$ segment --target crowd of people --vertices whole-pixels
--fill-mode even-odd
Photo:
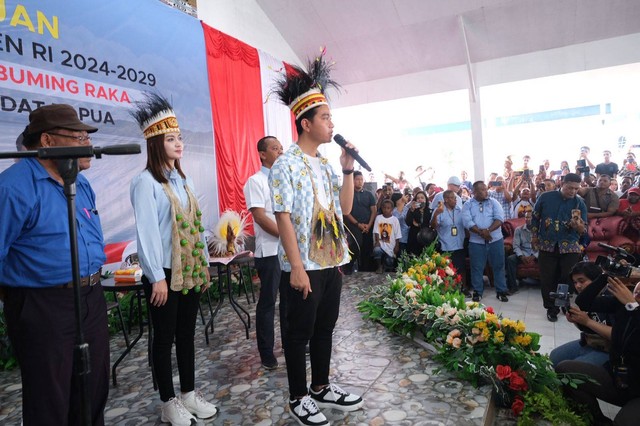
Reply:
[[[626,425],[635,424],[640,408],[640,349],[636,333],[640,324],[640,282],[632,292],[618,277],[612,277],[593,262],[585,261],[585,249],[589,242],[587,232],[589,220],[616,215],[626,218],[637,232],[640,213],[640,171],[636,169],[635,156],[629,152],[622,169],[612,162],[610,151],[603,151],[603,161],[595,166],[590,159],[588,147],[581,147],[575,170],[571,172],[566,161],[558,171],[550,170],[548,160],[535,172],[528,168],[528,155],[523,158],[524,167],[515,171],[511,158],[507,157],[503,174],[492,173],[487,181],[469,182],[466,171],[447,179],[445,191],[435,183],[427,183],[413,189],[401,188],[396,179],[386,183],[377,192],[377,201],[365,192],[363,179],[357,175],[354,187],[358,199],[367,199],[365,220],[394,215],[399,221],[390,223],[385,235],[396,235],[393,225],[399,228],[395,251],[384,251],[387,269],[391,269],[403,252],[417,255],[436,238],[424,229],[435,231],[439,250],[450,253],[454,265],[468,287],[461,288],[474,302],[482,299],[486,263],[491,264],[498,301],[507,302],[509,296],[518,292],[520,284],[516,272],[519,264],[535,265],[539,268],[542,303],[549,321],[556,322],[560,313],[557,288],[559,283],[570,283],[569,292],[578,292],[575,302],[562,308],[562,314],[579,328],[579,338],[554,349],[549,356],[558,372],[585,374],[593,379],[575,388],[568,386],[566,390],[568,396],[588,406],[597,425],[615,424],[600,411],[596,398],[624,407],[616,418],[616,424]],[[371,268],[366,231],[351,243],[357,250],[346,273]],[[524,218],[525,223],[514,230],[512,254],[505,253],[501,225],[509,218]],[[374,259],[378,259],[379,236],[374,226]],[[638,269],[630,268],[631,279],[640,278]],[[470,281],[466,276],[465,258],[469,259]],[[377,272],[385,270],[378,261]]]

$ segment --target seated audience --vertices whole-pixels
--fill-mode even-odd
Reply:
[[[511,294],[516,294],[519,290],[519,284],[517,278],[517,265],[523,263],[528,264],[537,263],[538,259],[538,250],[533,248],[532,243],[531,221],[533,212],[529,211],[524,214],[525,220],[525,224],[516,228],[514,232],[513,243],[513,254],[507,257],[506,271],[507,273],[507,286]]]
[[[376,217],[373,227],[374,242],[373,255],[377,266],[376,273],[383,273],[383,268],[394,268],[397,256],[399,252],[401,235],[400,225],[397,218],[392,215],[392,211],[394,207],[392,200],[384,200],[382,204],[382,213]]]
[[[430,231],[431,211],[427,202],[427,195],[421,191],[414,196],[414,199],[411,203],[405,219],[406,223],[409,227],[409,231],[407,243],[407,250],[409,253],[417,256],[421,254],[424,247],[432,242],[433,238],[429,241],[429,232]]]
[[[607,217],[614,215],[618,209],[619,203],[619,198],[610,188],[611,179],[610,176],[602,174],[598,179],[596,188],[580,188],[577,193],[583,198],[587,207],[587,219]]]
[[[634,187],[627,190],[627,198],[620,200],[619,206],[616,214],[626,217],[636,217],[640,216],[640,203],[637,201],[640,201],[640,188]]]
[[[572,373],[585,374],[596,382],[586,381],[575,387],[565,386],[564,390],[567,395],[585,406],[593,416],[595,425],[611,425],[615,423],[601,412],[598,399],[617,406],[622,406],[634,399],[640,397],[640,338],[638,338],[640,329],[640,312],[638,308],[640,299],[640,283],[635,286],[633,292],[617,278],[609,276],[608,281],[594,281],[576,297],[576,304],[584,311],[613,313],[615,317],[611,332],[611,344],[608,363],[603,366],[597,366],[579,361],[563,361],[556,368],[557,373]],[[599,295],[606,285],[614,298]]]
[[[611,338],[611,327],[614,319],[611,314],[595,312],[583,312],[579,307],[572,305],[565,314],[567,320],[575,325],[580,331],[580,339],[568,342],[553,349],[549,356],[555,368],[561,361],[570,360],[580,361],[598,366],[604,365],[609,358],[609,349]],[[597,264],[590,262],[579,262],[571,269],[570,277],[578,294],[594,282],[607,280],[607,276]]]

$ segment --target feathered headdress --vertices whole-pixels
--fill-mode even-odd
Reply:
[[[237,253],[241,249],[241,245],[246,237],[246,216],[242,217],[239,213],[229,210],[221,215],[219,221],[215,225],[208,243],[210,253],[217,257],[222,257],[231,256]]]
[[[180,132],[177,119],[172,107],[168,100],[157,93],[143,92],[144,100],[134,102],[134,110],[130,113],[138,123],[146,139],[163,134],[176,132]]]
[[[273,91],[278,96],[280,100],[290,108],[294,115],[296,120],[307,111],[321,105],[328,105],[327,98],[325,93],[328,88],[340,89],[340,85],[330,78],[330,72],[335,63],[328,63],[324,60],[325,50],[323,47],[320,55],[313,60],[308,61],[308,72],[297,66],[290,66],[287,70],[276,82],[276,86]]]

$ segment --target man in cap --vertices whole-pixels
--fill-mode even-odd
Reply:
[[[25,425],[44,424],[67,425],[84,424],[81,414],[80,376],[74,375],[74,347],[76,343],[76,323],[66,199],[63,190],[63,181],[53,159],[24,158],[0,174],[0,252],[0,288],[5,293],[4,308],[9,336],[21,369],[22,383],[23,421]],[[80,286],[84,339],[89,346],[90,368],[87,391],[93,425],[104,425],[103,411],[108,397],[109,363],[109,338],[107,326],[106,305],[100,281],[100,269],[105,260],[103,236],[93,191],[85,176],[77,175],[76,209],[79,250]],[[23,145],[30,150],[45,147],[81,146],[91,144],[90,134],[98,129],[82,123],[71,105],[55,104],[41,107],[30,113],[28,125],[23,132]],[[89,169],[91,158],[78,159],[79,170]]]
[[[454,192],[456,199],[456,206],[462,209],[462,200],[458,193],[459,193],[462,182],[458,176],[451,176],[447,182],[447,190]],[[436,193],[430,205],[431,210],[434,211],[438,208],[439,204],[443,203],[444,191]]]
[[[616,214],[626,217],[631,218],[635,218],[640,216],[640,188],[636,187],[628,188],[627,194],[627,198],[620,200],[618,209]]]

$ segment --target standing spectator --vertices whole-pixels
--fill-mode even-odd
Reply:
[[[465,231],[462,214],[462,208],[457,205],[456,194],[451,190],[445,190],[443,197],[443,202],[439,204],[433,212],[431,222],[431,227],[437,231],[441,251],[451,253],[451,260],[459,275],[463,276],[463,283],[467,285],[466,274],[466,262],[464,249]]]
[[[512,197],[511,192],[506,188],[503,176],[498,176],[495,181],[490,181],[489,183],[490,189],[488,193],[490,198],[495,199],[501,206],[503,210],[503,219],[510,219],[512,214],[512,205],[511,207]]]
[[[483,273],[488,259],[492,268],[498,300],[508,303],[507,291],[508,291],[505,279],[505,266],[504,243],[501,227],[504,220],[504,214],[502,206],[494,199],[488,197],[487,187],[483,181],[476,181],[473,186],[474,197],[464,205],[462,211],[464,226],[470,232],[469,249],[469,256],[471,267],[471,283],[474,290],[472,300],[478,302],[482,297],[484,288]]]
[[[138,252],[143,273],[142,281],[153,327],[153,340],[152,347],[153,367],[162,403],[161,420],[176,425],[189,425],[196,421],[194,415],[200,418],[209,418],[216,414],[218,408],[205,400],[201,393],[195,390],[195,360],[194,341],[195,325],[201,293],[209,288],[208,255],[205,240],[200,222],[202,213],[199,209],[192,180],[185,175],[180,164],[184,147],[177,119],[169,102],[158,94],[147,94],[144,101],[137,103],[133,115],[140,126],[147,143],[147,164],[145,170],[132,180],[130,188],[130,198],[135,213]],[[181,396],[175,397],[171,353],[175,341]]]
[[[635,154],[632,152],[628,152],[626,158],[623,163],[623,169],[627,171],[636,172],[638,169]]]
[[[590,150],[591,149],[587,146],[582,146],[580,149],[580,154],[579,159],[581,159],[585,160],[587,166],[589,167],[590,171],[592,171],[595,169],[595,165],[593,164],[589,158]]]
[[[377,268],[375,273],[382,273],[385,268],[394,268],[399,251],[401,235],[400,225],[397,218],[392,215],[392,211],[394,207],[392,200],[385,200],[382,205],[382,209],[383,213],[377,216],[374,223],[373,232],[375,240],[374,245],[373,256],[376,260]]]
[[[414,195],[414,200],[411,202],[405,219],[406,223],[409,227],[409,231],[407,245],[407,250],[409,253],[417,256],[421,254],[425,246],[433,242],[429,237],[429,228],[431,217],[431,210],[427,202],[427,198],[425,193],[421,191]]]
[[[467,188],[467,189],[470,193],[472,189],[472,183],[469,179],[468,181],[468,174],[465,170],[461,171],[461,186]]]
[[[371,192],[364,189],[364,181],[362,173],[356,170],[353,175],[354,187],[354,194],[351,212],[344,216],[344,221],[351,233],[348,237],[350,243],[349,246],[352,253],[352,257],[349,264],[344,267],[346,273],[351,273],[360,270],[365,271],[370,270],[369,265],[373,247],[373,238],[371,230],[376,216],[376,201],[374,196]],[[385,184],[385,188],[390,187]]]
[[[401,235],[399,247],[400,255],[401,255],[407,251],[407,244],[409,231],[409,227],[406,222],[406,216],[409,210],[409,204],[411,200],[411,194],[409,193],[402,195],[398,193],[394,193],[392,197],[392,201],[395,201],[395,206],[392,212],[393,216],[397,218],[400,224]]]
[[[525,217],[526,213],[529,213],[533,211],[533,207],[535,203],[535,200],[532,200],[531,191],[529,188],[524,188],[519,191],[519,197],[514,201],[513,206],[511,217],[516,218],[520,218]]]
[[[363,406],[362,398],[346,391],[329,381],[332,347],[332,336],[339,314],[342,277],[339,267],[348,262],[348,251],[342,217],[350,213],[353,203],[354,189],[353,184],[354,160],[343,148],[340,158],[343,178],[342,187],[329,161],[320,155],[318,147],[332,142],[333,128],[331,113],[324,91],[338,85],[329,78],[330,65],[321,56],[309,62],[309,73],[296,66],[279,80],[276,92],[280,98],[293,112],[299,139],[273,165],[269,179],[280,238],[278,253],[284,282],[289,284],[287,296],[285,355],[289,390],[289,410],[299,423],[309,425],[327,425],[328,421],[319,408],[334,408],[344,411],[355,411]],[[311,365],[311,386],[307,388],[307,368],[305,348],[308,342]]]
[[[540,269],[541,292],[543,300],[543,305],[547,312],[547,319],[552,322],[557,321],[558,309],[549,294],[555,291],[558,283],[568,283],[570,271],[582,256],[583,247],[580,243],[580,237],[587,231],[587,211],[585,203],[577,195],[581,180],[580,176],[570,172],[564,178],[560,191],[551,191],[541,194],[536,203],[532,219],[532,246],[539,250],[538,260]]]
[[[458,207],[462,208],[462,200],[458,193],[460,191],[461,183],[460,179],[456,176],[451,176],[447,182],[447,190],[453,191],[456,197],[456,202]],[[443,192],[436,193],[430,204],[430,208],[432,211],[436,209],[439,203],[443,201]]]
[[[244,193],[247,207],[253,216],[255,233],[255,265],[260,281],[260,291],[259,298],[256,308],[256,338],[262,366],[268,370],[277,369],[278,362],[273,352],[275,343],[274,328],[275,306],[279,288],[281,272],[277,252],[279,235],[272,205],[270,190],[268,184],[268,176],[271,168],[276,159],[282,154],[283,148],[278,139],[272,136],[267,136],[260,139],[257,143],[257,149],[262,166],[260,170],[249,178],[244,187]],[[286,306],[283,296],[285,292],[281,291],[280,304],[280,317],[283,318]],[[281,320],[281,338],[283,333]]]
[[[619,171],[618,165],[610,160],[611,156],[611,153],[608,149],[603,152],[604,161],[596,166],[595,171],[597,178],[604,174],[610,176],[613,180],[617,179],[617,175]]]
[[[506,271],[507,273],[507,285],[511,294],[516,294],[519,290],[519,284],[517,278],[517,266],[522,263],[530,265],[538,262],[538,250],[532,247],[532,237],[531,226],[532,212],[528,211],[524,214],[525,220],[525,224],[515,229],[512,245],[513,245],[513,253],[507,259]]]
[[[79,379],[74,372],[74,355],[76,343],[76,321],[68,219],[63,179],[53,159],[23,158],[0,174],[0,287],[0,295],[4,292],[4,311],[9,336],[19,365],[22,382],[22,418],[25,425],[76,425],[85,423],[81,416]],[[76,184],[76,217],[79,243],[80,303],[83,308],[83,334],[89,349],[89,373],[87,377],[91,421],[92,425],[104,425],[104,412],[109,390],[109,340],[105,299],[100,284],[100,268],[105,261],[103,236],[94,193],[86,177],[78,173]],[[64,104],[53,104],[37,108],[29,114],[29,123],[23,133],[23,144],[29,150],[53,147],[78,147],[92,144],[88,133],[97,132],[97,128],[82,123],[72,106]],[[91,158],[80,158],[77,163],[80,171],[89,169]]]
[[[387,183],[383,185],[381,193],[377,201],[376,206],[376,215],[381,213],[381,206],[383,201],[387,199],[389,199],[390,200],[393,193],[393,188],[392,183]],[[374,221],[375,219],[375,214],[373,219]],[[371,224],[373,223],[372,221]]]
[[[603,174],[597,179],[597,183],[595,188],[590,187],[580,188],[577,194],[584,198],[584,201],[587,207],[587,215],[588,219],[613,216],[618,209],[619,203],[619,197],[610,189],[611,179],[608,175]]]

